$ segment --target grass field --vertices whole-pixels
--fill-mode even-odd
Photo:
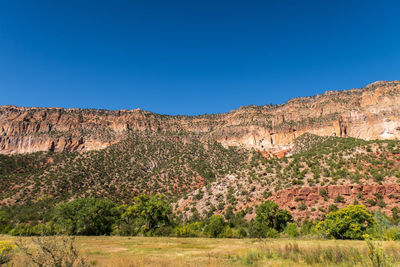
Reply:
[[[75,242],[82,254],[91,262],[99,266],[236,266],[358,266],[374,266],[369,259],[367,246],[365,241],[312,240],[268,239],[261,240],[253,239],[219,239],[199,238],[141,237],[97,236],[99,237],[77,237]],[[375,244],[378,250],[385,253],[384,257],[389,260],[397,266],[396,262],[400,262],[400,242],[380,242]],[[18,252],[14,257],[14,266],[26,266],[25,258]],[[17,237],[5,236],[0,236],[0,240],[7,240],[16,241]]]

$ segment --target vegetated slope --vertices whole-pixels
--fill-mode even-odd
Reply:
[[[8,205],[18,203],[34,202],[40,199],[47,198],[59,201],[82,197],[97,197],[108,198],[118,202],[130,201],[137,194],[162,194],[172,198],[176,198],[187,192],[211,182],[216,178],[236,169],[248,157],[246,151],[234,148],[225,148],[217,142],[201,142],[199,138],[189,133],[175,134],[131,131],[124,140],[103,150],[86,152],[38,153],[0,157],[0,197],[2,203]]]
[[[253,206],[267,199],[273,199],[282,207],[290,209],[295,217],[317,217],[325,213],[330,205],[334,204],[340,206],[352,203],[356,200],[368,206],[373,206],[377,205],[389,211],[400,196],[400,187],[385,191],[379,184],[395,184],[400,181],[400,141],[388,140],[380,140],[366,141],[361,139],[332,137],[323,138],[309,134],[299,137],[295,142],[294,151],[302,152],[280,159],[275,158],[269,159],[263,158],[260,153],[254,152],[250,162],[241,166],[239,170],[225,176],[218,177],[216,181],[190,193],[176,203],[175,209],[182,218],[190,218],[193,214],[203,216],[214,213],[229,214],[243,211],[249,218],[254,216]],[[368,190],[363,190],[363,185],[371,185]],[[345,191],[342,197],[336,197]],[[368,199],[362,197],[368,195]]]
[[[216,213],[230,213],[242,211],[251,218],[254,205],[268,198],[291,210],[295,216],[319,216],[334,202],[338,191],[333,186],[359,189],[336,201],[337,206],[347,204],[354,200],[364,184],[394,184],[400,175],[398,159],[399,147],[398,141],[368,141],[348,137],[368,139],[400,139],[400,81],[374,83],[362,89],[328,92],[322,95],[293,99],[282,105],[248,106],[223,114],[196,116],[167,116],[139,110],[125,110],[115,111],[83,109],[0,107],[0,154],[9,154],[0,157],[0,203],[6,205],[18,203],[38,203],[42,200],[60,201],[81,197],[104,197],[119,202],[129,201],[134,195],[160,193],[175,201],[174,210],[184,218],[195,216],[207,216]],[[374,191],[374,199],[370,201],[362,191],[360,202],[384,206],[383,202],[387,202],[386,210],[395,199],[385,200],[386,195],[397,195],[397,189],[392,188],[378,194]],[[266,157],[284,152],[288,156],[281,159]]]
[[[293,141],[293,146],[291,150],[291,154],[298,154],[300,153],[309,151],[318,146],[323,145],[323,143],[331,138],[332,137],[326,136],[318,136],[313,134],[305,133]]]

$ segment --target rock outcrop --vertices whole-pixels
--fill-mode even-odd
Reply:
[[[40,151],[82,151],[102,149],[123,139],[129,130],[144,131],[166,131],[179,133],[187,131],[198,134],[199,138],[215,140],[226,146],[241,146],[263,151],[271,150],[278,154],[280,150],[287,151],[295,138],[305,133],[310,133],[323,136],[345,136],[366,139],[398,139],[400,135],[400,81],[378,82],[369,85],[362,89],[354,89],[346,91],[332,91],[312,97],[295,98],[282,105],[270,106],[248,106],[223,114],[196,116],[172,116],[156,114],[138,109],[114,111],[88,109],[32,108],[9,106],[0,106],[0,154],[28,153]]]
[[[389,216],[391,216],[391,209],[399,205],[400,197],[400,184],[369,184],[365,185],[338,185],[306,187],[299,187],[282,190],[275,193],[271,198],[274,201],[282,208],[289,210],[296,219],[303,219],[307,216],[311,219],[319,218],[328,211],[330,205],[335,205],[340,208],[344,207],[350,204],[354,204],[355,199],[359,204],[363,204],[371,210],[376,210],[380,209]],[[339,200],[338,196],[342,196]]]

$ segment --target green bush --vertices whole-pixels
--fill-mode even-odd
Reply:
[[[388,217],[384,213],[380,211],[376,211],[373,216],[376,222],[373,227],[368,230],[368,233],[371,238],[376,239],[383,240],[387,240],[395,238],[395,229],[388,231],[393,227],[392,223]]]
[[[224,229],[223,232],[217,237],[224,238],[242,238],[247,236],[247,234],[244,228],[231,228],[231,227],[227,225]]]
[[[293,222],[294,223],[291,223],[287,224],[286,228],[284,229],[284,233],[293,238],[295,238],[299,237],[299,230],[297,224]]]
[[[5,234],[9,232],[11,227],[8,216],[7,215],[4,211],[0,210],[0,234]]]
[[[392,223],[396,224],[399,223],[399,211],[400,211],[398,207],[393,207],[391,211],[392,211]]]
[[[324,198],[328,196],[328,194],[326,190],[327,189],[322,188],[319,193],[320,195],[320,196],[324,197]]]
[[[55,225],[51,223],[46,224],[38,223],[40,224],[30,223],[31,224],[25,223],[21,223],[19,224],[18,224],[8,232],[8,234],[16,236],[35,236],[52,235],[56,234],[56,232]]]
[[[371,206],[375,206],[376,204],[376,200],[372,199],[368,199],[366,202]]]
[[[209,223],[206,227],[205,230],[205,232],[208,237],[212,237],[215,238],[219,236],[224,230],[225,226],[225,222],[223,217],[220,215],[213,215],[210,219]]]
[[[344,197],[340,195],[338,195],[335,199],[335,203],[344,203]]]
[[[202,236],[202,234],[203,224],[200,222],[195,222],[190,224],[178,226],[175,230],[178,237],[198,237]]]
[[[315,225],[312,221],[311,222],[307,216],[303,221],[301,225],[300,231],[301,235],[309,235],[313,233],[313,229]]]
[[[400,239],[400,227],[398,226],[394,226],[396,227],[393,227],[386,229],[382,236],[382,239],[385,240],[399,241]]]
[[[349,205],[348,207],[340,209],[337,211],[331,212],[326,215],[325,219],[317,224],[317,228],[319,232],[325,236],[334,238],[339,239],[363,239],[363,235],[369,230],[373,228],[377,223],[375,219],[370,212],[366,210],[365,206],[361,205]]]
[[[279,236],[279,234],[277,230],[268,226],[267,224],[257,221],[253,220],[250,224],[250,236],[254,238],[274,238]]]
[[[19,224],[18,224],[13,228],[9,231],[10,236],[11,235],[18,236],[31,236],[33,231],[32,232],[32,227],[29,225],[31,224],[21,223]]]
[[[328,207],[328,212],[333,212],[338,210],[339,208],[336,206],[338,205],[332,204]]]

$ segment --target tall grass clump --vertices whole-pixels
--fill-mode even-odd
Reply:
[[[379,267],[387,267],[394,266],[394,262],[398,261],[400,257],[400,252],[397,250],[385,251],[380,243],[375,243],[367,238],[366,242],[368,251],[367,252],[368,261],[366,262],[366,266]]]
[[[241,262],[247,264],[252,264],[260,262],[265,259],[271,259],[273,258],[277,260],[282,259],[302,265],[313,266],[317,265],[320,266],[324,265],[331,266],[353,266],[376,267],[385,267],[394,266],[395,263],[400,261],[400,251],[394,246],[388,246],[385,250],[381,245],[370,240],[366,240],[366,247],[359,248],[346,246],[328,246],[324,247],[319,244],[317,245],[302,247],[297,243],[293,242],[277,247],[272,247],[265,243],[258,251],[252,251],[243,257]]]

